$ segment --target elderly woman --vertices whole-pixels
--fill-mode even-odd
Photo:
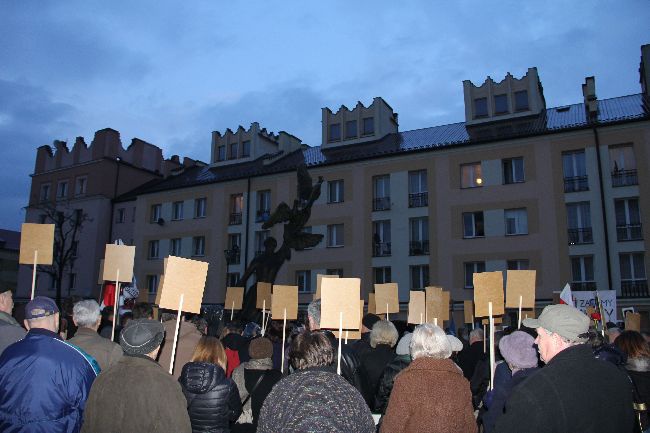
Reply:
[[[361,368],[366,380],[369,396],[375,397],[378,388],[379,380],[384,370],[389,363],[393,361],[396,355],[393,348],[396,344],[399,336],[398,332],[392,322],[386,320],[382,320],[375,323],[371,331],[369,341],[371,349],[364,352],[360,355]]]
[[[633,384],[635,404],[645,404],[646,406],[650,404],[650,348],[643,335],[636,331],[626,330],[619,335],[614,342],[614,345],[627,355],[627,362],[624,367]],[[646,410],[637,412],[640,416],[641,429],[645,433],[650,431],[650,421],[648,418],[648,412]]]
[[[476,433],[477,427],[473,412],[469,383],[463,376],[462,370],[449,358],[452,352],[451,344],[442,329],[432,324],[425,324],[417,327],[414,331],[410,346],[412,361],[410,365],[399,374],[395,380],[392,392],[386,412],[383,418],[380,432],[389,433],[422,433],[429,432],[446,433]]]

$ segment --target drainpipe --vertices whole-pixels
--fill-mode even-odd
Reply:
[[[611,269],[610,248],[610,244],[608,232],[608,227],[606,210],[605,201],[604,186],[602,170],[599,135],[596,124],[592,122],[592,131],[593,131],[596,148],[598,175],[600,191],[600,204],[602,214],[605,243],[605,248],[607,269],[607,273],[609,289],[612,290],[612,276]]]
[[[246,223],[245,225],[246,239],[244,251],[244,270],[248,265],[249,238],[250,214],[250,195],[251,181],[249,176],[247,179],[247,190],[246,213]]]

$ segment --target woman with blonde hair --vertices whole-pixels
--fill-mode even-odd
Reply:
[[[184,394],[187,400],[187,406],[193,432],[230,433],[230,423],[234,423],[241,413],[241,404],[237,387],[233,381],[226,377],[227,360],[224,347],[217,338],[209,336],[202,336],[194,352],[190,362],[184,365],[179,380]]]

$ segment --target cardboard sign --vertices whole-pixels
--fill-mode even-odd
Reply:
[[[386,283],[384,284],[374,284],[375,292],[375,296],[376,314],[393,313],[399,313],[398,287],[397,283]]]
[[[519,308],[519,300],[521,295],[522,304],[521,305],[522,309],[530,309],[535,307],[535,292],[536,270],[508,270],[506,274],[506,308]]]
[[[316,291],[313,298],[314,300],[319,299],[320,299],[321,295],[321,283],[323,278],[338,278],[340,277],[336,274],[332,275],[324,274],[317,274],[317,286]]]
[[[536,318],[536,312],[534,308],[532,309],[522,310],[521,315],[522,320],[529,318],[532,319]]]
[[[284,320],[284,310],[286,307],[286,320],[296,320],[298,311],[298,286],[274,285],[273,288],[271,308],[271,317],[275,320]]]
[[[426,297],[426,320],[429,324],[434,322],[434,318],[441,322],[442,308],[442,288],[433,286],[425,287]]]
[[[227,309],[236,310],[241,310],[243,303],[244,287],[226,287],[226,294],[224,304],[224,309],[229,310]]]
[[[351,340],[357,340],[361,339],[362,319],[363,315],[364,303],[366,303],[362,300],[360,300],[360,315],[359,330],[346,330],[342,332],[341,338]],[[339,338],[338,330],[332,332],[336,338]]]
[[[161,274],[158,282],[158,286],[156,291],[156,295],[155,304],[158,305],[160,304],[161,295],[162,293],[162,289],[164,282],[164,274],[165,273]],[[164,258],[163,261],[163,273],[167,266],[167,262],[168,258]]]
[[[628,330],[640,332],[641,326],[641,317],[639,313],[634,313],[628,312],[625,316],[625,330]]]
[[[368,311],[366,311],[370,314],[376,314],[376,308],[375,297],[375,293],[369,293],[368,296]]]
[[[450,320],[450,293],[449,291],[442,291],[441,313],[439,320],[446,321]]]
[[[474,305],[472,300],[465,300],[464,303],[464,323],[469,324],[473,323],[474,321]]]
[[[120,282],[132,282],[135,251],[135,246],[120,245],[110,244],[106,244],[105,256],[104,257],[103,280],[112,282],[117,281],[118,273]]]
[[[616,290],[599,290],[597,292],[602,304],[605,322],[610,322],[617,323],[617,307]],[[590,291],[573,291],[572,294],[576,304],[576,308],[586,313],[587,307],[592,306],[598,312],[598,306],[596,305],[594,292]]]
[[[20,264],[36,264],[51,265],[53,260],[53,254],[54,234],[55,224],[41,224],[23,223],[21,229],[21,235],[19,261]],[[37,263],[34,263],[34,254],[37,250]]]
[[[491,272],[473,273],[474,294],[475,314],[478,317],[487,317],[489,314],[488,304],[492,301],[492,315],[495,316],[503,315],[505,312],[504,307],[503,276],[501,270],[496,272]]]
[[[408,309],[408,318],[407,323],[412,324],[420,324],[425,323],[426,319],[426,297],[424,291],[410,291],[410,297]]]
[[[265,307],[267,310],[271,308],[271,304],[272,300],[271,297],[272,287],[271,283],[261,282],[257,282],[256,287],[257,292],[256,293],[256,308],[261,309]]]
[[[497,324],[501,324],[503,320],[504,319],[500,316],[498,317],[493,317],[494,323]],[[486,318],[482,319],[482,324],[485,325],[489,325],[489,318]]]
[[[328,329],[339,329],[340,325],[341,314],[342,312],[342,329],[348,329],[355,330],[359,329],[359,323],[361,319],[359,314],[360,282],[360,278],[327,278],[322,280],[321,305],[321,328]]]
[[[180,297],[182,293],[184,297],[182,312],[200,313],[201,304],[207,275],[208,263],[200,261],[182,258],[173,256],[168,256],[164,271],[164,278],[161,278],[161,283],[159,307],[174,310],[178,310]]]

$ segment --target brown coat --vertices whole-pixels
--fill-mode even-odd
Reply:
[[[79,327],[74,337],[68,340],[68,342],[80,348],[95,359],[98,363],[102,371],[106,370],[110,367],[115,364],[122,358],[123,354],[122,348],[117,344],[101,336],[95,331],[89,328]]]
[[[449,359],[440,360],[429,358],[419,358],[415,360],[396,377],[386,413],[383,419],[380,432],[385,433],[476,433],[477,425],[474,417],[469,383],[463,376],[462,370]]]
[[[194,351],[202,335],[193,323],[181,320],[177,345],[173,374],[174,378],[177,379],[180,377],[183,366],[190,361]],[[158,361],[165,371],[169,372],[176,320],[169,320],[163,323],[165,330],[165,339],[161,349]]]

